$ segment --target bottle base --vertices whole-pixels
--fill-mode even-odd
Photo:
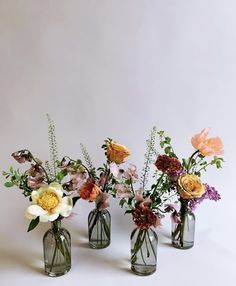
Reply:
[[[193,247],[194,245],[194,243],[192,243],[184,242],[182,246],[179,241],[177,242],[172,241],[173,248],[174,247],[178,249],[184,249],[182,250],[187,249],[189,249]]]
[[[71,268],[67,269],[63,272],[58,272],[58,273],[47,271],[45,270],[46,275],[48,275],[50,277],[57,277],[62,276],[69,272]]]
[[[147,276],[153,274],[156,270],[156,266],[148,265],[139,265],[135,264],[137,265],[132,265],[131,268],[132,272],[136,274],[136,275],[143,276]]]
[[[92,243],[90,241],[89,246],[90,248],[95,249],[102,249],[107,248],[110,244],[110,242],[106,244],[102,244]]]

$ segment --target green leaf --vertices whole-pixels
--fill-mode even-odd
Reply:
[[[67,171],[65,170],[63,170],[61,171],[56,174],[56,178],[60,181],[67,175]]]
[[[122,208],[126,202],[127,201],[123,198],[122,198],[119,203],[119,204]]]
[[[217,161],[216,164],[217,169],[222,168],[221,161]]]
[[[31,221],[28,228],[27,232],[31,231],[32,230],[38,225],[39,221],[39,217],[38,217],[35,219],[31,220]]]
[[[171,140],[171,138],[169,137],[165,137],[165,140],[166,144],[170,144]]]
[[[14,171],[13,167],[11,165],[10,170],[10,172],[13,173]]]
[[[134,210],[127,210],[126,209],[125,214],[130,213],[134,212],[132,211]]]
[[[14,182],[5,182],[4,186],[8,188],[9,188],[13,186],[14,186]]]
[[[172,147],[168,146],[167,147],[166,146],[164,150],[166,154],[169,154],[171,152],[171,148]]]

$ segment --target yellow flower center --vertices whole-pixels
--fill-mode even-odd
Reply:
[[[51,211],[53,209],[58,205],[59,201],[58,197],[57,196],[54,192],[44,192],[40,197],[37,202],[37,204],[43,208],[43,209],[47,211]]]

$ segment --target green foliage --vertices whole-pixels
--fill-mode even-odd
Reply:
[[[125,204],[127,203],[125,198],[122,198],[119,203],[119,204],[123,209],[124,205]]]
[[[28,176],[27,172],[21,174],[19,170],[20,169],[14,170],[12,166],[11,166],[9,170],[9,172],[3,171],[2,174],[7,180],[4,184],[5,187],[9,188],[15,186],[22,190],[23,190],[23,195],[26,197],[30,196],[32,191],[33,190],[29,187],[28,186]]]
[[[215,166],[217,169],[222,168],[222,164],[224,161],[224,159],[220,157],[214,156],[212,160],[209,163],[206,159],[199,151],[195,151],[197,152],[194,152],[192,156],[191,156],[187,165],[187,168],[184,163],[183,166],[185,167],[189,174],[193,174],[199,176],[199,177],[201,176],[201,172],[204,171],[206,172],[208,167],[211,166]],[[194,157],[195,155],[195,159]]]
[[[60,183],[67,174],[68,172],[65,170],[60,170],[56,175],[56,180]]]
[[[173,157],[177,158],[177,157],[171,144],[171,138],[167,136],[165,136],[164,131],[158,131],[157,133],[159,136],[159,144],[162,149],[164,149],[165,154],[171,157]]]
[[[214,156],[213,160],[209,163],[212,165],[215,165],[217,169],[222,168],[222,163],[225,162],[223,158],[215,156]]]
[[[39,221],[39,217],[38,217],[35,219],[31,220],[31,221],[28,228],[27,232],[31,231],[32,230],[38,225]]]

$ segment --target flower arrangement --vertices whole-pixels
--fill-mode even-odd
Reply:
[[[78,197],[89,202],[95,202],[96,207],[89,215],[88,221],[89,233],[89,245],[93,248],[103,248],[109,245],[110,241],[110,215],[107,209],[109,205],[108,199],[110,194],[114,196],[114,192],[113,188],[117,178],[113,175],[113,170],[118,169],[118,165],[124,163],[125,158],[130,155],[130,151],[123,145],[119,144],[111,139],[107,138],[101,148],[105,151],[106,161],[103,166],[96,169],[93,165],[91,158],[85,146],[81,144],[82,155],[85,163],[80,160],[74,160],[68,157],[64,157],[60,165],[63,170],[70,173],[71,180],[63,186],[69,191],[74,191]]]
[[[171,211],[174,228],[172,231],[172,243],[179,248],[188,248],[193,246],[193,242],[194,228],[192,231],[192,238],[187,239],[187,232],[195,218],[192,212],[196,209],[197,205],[206,199],[208,199],[216,201],[220,199],[220,195],[216,189],[207,184],[202,182],[200,178],[203,172],[205,172],[209,166],[214,166],[218,169],[222,167],[223,158],[217,156],[223,154],[223,145],[221,139],[218,137],[208,138],[209,128],[205,128],[198,134],[192,137],[191,143],[195,150],[191,156],[187,159],[182,159],[181,163],[177,157],[171,144],[171,138],[166,136],[163,131],[159,131],[160,147],[164,150],[165,154],[159,154],[155,163],[156,166],[163,179],[162,185],[163,187],[163,191],[173,192],[177,199],[180,205],[180,208],[172,204],[167,205],[165,211]],[[210,161],[206,158],[211,156],[214,156]]]
[[[134,231],[131,236],[131,268],[137,275],[147,275],[153,273],[156,268],[156,256],[157,238],[156,233],[151,229],[161,225],[161,220],[163,217],[165,203],[169,198],[168,192],[163,192],[162,186],[163,176],[158,174],[155,169],[152,176],[155,182],[149,186],[148,184],[151,168],[154,167],[155,158],[157,153],[156,148],[157,128],[153,127],[150,133],[148,140],[146,141],[147,147],[145,155],[144,166],[142,170],[141,176],[139,179],[136,166],[131,164],[127,170],[120,169],[116,176],[118,181],[115,186],[116,195],[120,202],[120,206],[126,209],[125,213],[131,213],[134,222],[137,228]],[[139,188],[134,186],[139,183]]]
[[[47,257],[48,253],[44,252],[45,260],[45,270],[48,275],[53,276],[61,275],[56,269],[60,263],[66,267],[67,271],[69,271],[71,262],[70,251],[70,241],[64,241],[63,233],[68,231],[59,228],[61,220],[70,216],[73,206],[76,201],[71,196],[66,194],[63,188],[62,179],[66,176],[58,167],[59,162],[58,157],[55,131],[55,127],[51,119],[48,114],[48,129],[50,153],[50,163],[48,160],[44,163],[33,155],[30,151],[26,149],[14,152],[12,156],[19,164],[28,163],[31,165],[23,172],[18,169],[15,169],[11,166],[9,171],[3,171],[3,175],[6,179],[5,186],[9,188],[15,186],[20,189],[25,197],[28,198],[31,204],[25,209],[25,217],[31,220],[27,231],[33,230],[40,222],[51,222],[52,224],[53,236],[50,242],[52,246],[52,239],[54,239],[54,248],[52,257]]]

